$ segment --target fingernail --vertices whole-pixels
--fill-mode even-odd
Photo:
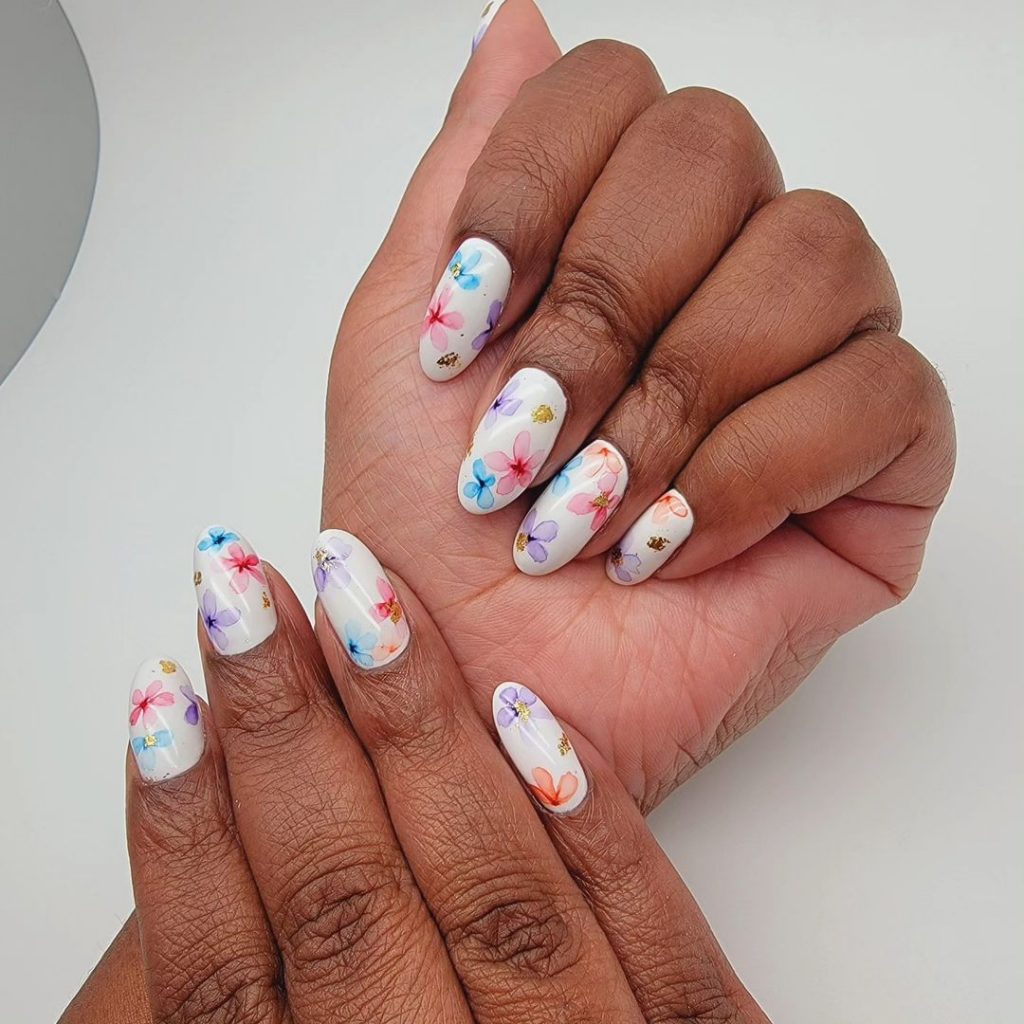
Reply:
[[[525,686],[509,682],[496,687],[492,701],[493,716],[502,745],[537,802],[547,810],[561,815],[577,808],[585,799],[588,791],[587,777],[566,733],[541,699]]]
[[[410,635],[407,619],[391,584],[376,557],[358,538],[342,530],[327,530],[320,534],[313,547],[312,566],[314,582],[319,598],[335,631],[353,662],[365,669],[383,666],[395,660],[408,646]]]
[[[277,624],[277,616],[262,563],[252,547],[244,537],[224,527],[211,526],[200,534],[196,541],[193,554],[194,582],[201,618],[211,641],[220,654],[236,655],[254,648],[273,633]]]
[[[514,543],[513,558],[520,571],[530,575],[544,575],[556,571],[574,558],[603,526],[619,505],[628,480],[626,460],[614,446],[603,440],[596,440],[588,445],[562,468],[539,497],[522,523]]]
[[[633,524],[619,543],[609,552],[606,562],[607,576],[615,583],[627,586],[645,581],[667,561],[692,532],[694,521],[692,511],[681,492],[671,489],[655,501]]]
[[[558,382],[546,372],[526,367],[514,374],[490,406],[477,428],[469,451],[461,467],[458,483],[459,500],[466,510],[476,515],[504,508],[528,488],[542,467],[558,436],[565,418],[566,398]]]
[[[141,776],[148,781],[162,781],[181,774],[195,765],[201,757],[205,743],[201,709],[188,676],[178,663],[171,659],[161,658],[144,661],[136,673],[129,697],[129,717],[130,743]]]
[[[495,16],[505,1],[506,0],[490,0],[483,9],[478,27],[472,42],[472,52],[476,50],[482,40]]]
[[[421,365],[427,376],[436,381],[446,381],[455,377],[470,365],[490,339],[501,315],[511,282],[511,267],[505,255],[491,242],[478,238],[469,238],[464,241],[451,259],[435,290],[422,325],[420,343]]]

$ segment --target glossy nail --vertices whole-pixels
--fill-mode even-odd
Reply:
[[[477,29],[472,41],[472,52],[476,50],[482,40],[498,11],[506,0],[490,0],[483,9]]]
[[[507,258],[492,242],[478,238],[467,238],[454,254],[434,292],[421,328],[420,347],[421,366],[428,377],[436,381],[446,381],[455,377],[471,364],[490,339],[499,321],[510,287],[512,272]]]
[[[320,534],[312,549],[312,571],[316,590],[333,628],[352,660],[361,668],[368,669],[385,665],[396,659],[408,645],[411,636],[407,620],[391,584],[376,557],[358,538],[344,531],[328,530]]]
[[[277,616],[262,563],[252,547],[242,536],[222,526],[211,526],[202,532],[196,540],[193,555],[193,580],[202,621],[215,648],[221,654],[234,655],[253,649],[273,633],[277,624]]]
[[[673,488],[656,500],[633,524],[619,543],[609,552],[606,563],[607,576],[615,583],[628,586],[643,582],[664,565],[691,533],[694,523],[692,511],[681,493]]]
[[[566,400],[561,387],[553,377],[539,369],[525,368],[514,374],[490,406],[477,428],[469,451],[461,467],[458,482],[458,495],[462,506],[471,513],[482,514],[503,508],[512,502],[530,486],[553,448],[565,418]]]
[[[628,480],[626,460],[614,446],[603,440],[595,440],[563,466],[536,501],[521,525],[513,546],[513,558],[518,569],[529,575],[544,575],[556,571],[577,556],[618,507]]]
[[[501,743],[535,799],[545,809],[561,815],[577,808],[585,800],[588,790],[588,782],[578,757],[564,730],[540,698],[524,686],[509,681],[497,687],[492,698],[492,712]]]
[[[201,708],[186,673],[175,660],[164,658],[155,658],[142,663],[136,673],[129,697],[129,720],[130,742],[141,776],[149,782],[161,781],[184,773],[199,761],[205,745]]]

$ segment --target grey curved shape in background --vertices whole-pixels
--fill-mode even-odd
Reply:
[[[0,321],[0,383],[5,378],[37,334],[60,295],[81,244],[95,188],[99,147],[98,113],[92,82],[81,49],[62,9],[54,0],[1,0],[0,5]]]

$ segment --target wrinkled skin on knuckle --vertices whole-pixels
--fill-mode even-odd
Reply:
[[[574,74],[590,76],[596,85],[596,95],[613,89],[621,96],[628,96],[632,99],[631,106],[646,106],[665,92],[660,77],[653,63],[646,53],[632,45],[613,39],[595,39],[580,44],[563,57],[566,66],[572,68]]]

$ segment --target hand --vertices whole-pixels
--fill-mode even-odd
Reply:
[[[319,541],[313,565],[321,592],[316,624],[322,650],[292,590],[237,537],[223,545],[229,554],[201,558],[202,647],[211,706],[198,702],[179,664],[165,657],[143,664],[131,690],[128,822],[130,856],[150,1007],[157,1024],[360,1021],[477,1022],[700,1020],[765,1021],[763,1015],[737,981],[690,896],[651,836],[634,802],[597,752],[564,731],[537,695],[516,684],[501,684],[494,693],[494,730],[545,814],[543,823],[470,702],[457,668],[427,613],[400,581],[392,581],[356,538],[334,532]],[[373,652],[393,637],[396,646],[371,671],[356,636]],[[242,594],[227,589],[244,578]]]
[[[323,521],[359,533],[415,588],[442,631],[480,706],[509,663],[605,756],[645,808],[766,714],[802,680],[838,636],[905,597],[915,582],[931,522],[950,481],[955,447],[948,398],[931,364],[898,336],[900,303],[886,263],[853,210],[824,192],[784,193],[776,160],[750,115],[734,99],[692,88],[668,95],[646,57],[622,43],[592,42],[561,58],[530,0],[511,0],[502,7],[456,88],[445,124],[408,187],[395,221],[344,314],[330,371]],[[522,529],[524,484],[547,484],[567,461],[572,468]],[[504,387],[515,378],[537,403],[514,410]],[[572,460],[590,438],[609,452],[589,451],[578,470]]]

